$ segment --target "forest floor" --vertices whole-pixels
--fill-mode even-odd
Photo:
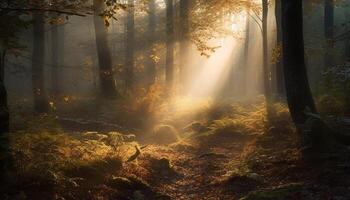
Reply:
[[[350,198],[350,149],[342,146],[338,146],[324,154],[305,159],[299,146],[299,138],[289,118],[288,111],[283,104],[275,104],[274,124],[267,127],[265,123],[265,109],[261,101],[245,103],[239,102],[218,102],[198,101],[186,106],[183,101],[177,102],[172,105],[180,106],[176,109],[165,106],[158,110],[134,106],[132,111],[117,107],[111,108],[115,104],[99,102],[97,106],[80,102],[72,108],[67,108],[62,111],[58,110],[55,114],[33,117],[25,112],[16,114],[16,132],[11,134],[11,147],[14,157],[16,171],[9,175],[12,180],[1,199],[97,199],[138,200],[145,199],[224,200],[238,199],[247,200],[292,200],[297,199],[324,200],[346,200]],[[145,123],[151,126],[138,126]],[[152,113],[152,118],[145,110]]]

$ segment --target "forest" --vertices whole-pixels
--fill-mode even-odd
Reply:
[[[350,200],[350,0],[0,0],[0,199],[7,200]]]

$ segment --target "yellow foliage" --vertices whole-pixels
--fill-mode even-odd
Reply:
[[[271,61],[269,61],[273,64],[274,64],[278,63],[281,59],[282,55],[282,44],[277,44],[272,50]]]
[[[35,133],[25,132],[10,133],[10,148],[13,155],[15,167],[19,176],[29,176],[40,177],[47,179],[53,174],[61,174],[68,170],[75,169],[85,166],[89,166],[97,162],[114,160],[120,163],[126,159],[131,144],[121,141],[114,146],[108,142],[108,141],[113,139],[113,135],[105,135],[105,140],[90,139],[84,134],[79,134],[69,135],[65,133],[56,133],[44,131]]]
[[[149,89],[147,92],[145,88],[136,88],[133,93],[133,99],[136,99],[135,100],[132,107],[132,111],[141,115],[145,115],[149,116],[150,114],[155,115],[159,114],[162,110],[162,106],[161,106],[165,100],[166,91],[164,87],[165,86],[163,86],[159,84],[153,84]]]

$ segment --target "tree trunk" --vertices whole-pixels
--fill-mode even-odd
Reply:
[[[347,37],[345,48],[346,48],[345,51],[345,61],[350,64],[350,38],[348,35],[348,39]],[[345,15],[346,16],[346,20],[350,20],[350,14],[349,10],[348,10]],[[348,23],[346,27],[346,28],[349,32],[350,26],[350,21],[348,21]]]
[[[243,66],[242,71],[243,69],[242,76],[242,84],[241,89],[242,87],[242,95],[246,95],[247,93],[247,87],[248,65],[249,55],[250,37],[250,21],[249,8],[247,8],[245,30],[245,39],[243,57]]]
[[[5,59],[6,51],[4,50],[3,49],[0,53],[1,54],[0,57],[0,135],[1,135],[8,132],[9,130],[9,114],[7,102],[7,94],[4,82],[5,68]]]
[[[305,111],[316,113],[317,112],[315,106],[309,86],[307,72],[305,64],[304,49],[303,26],[303,17],[302,0],[282,0],[282,24],[283,46],[283,61],[286,92],[289,109],[294,123],[298,125],[306,122],[307,118]]]
[[[272,119],[271,120],[272,109],[271,104],[272,106],[271,91],[271,72],[269,64],[268,49],[268,32],[267,28],[268,18],[268,0],[262,0],[262,9],[263,7],[262,14],[262,27],[263,53],[263,83],[264,89],[263,89],[265,97],[266,107],[266,114],[267,122],[270,123]]]
[[[173,81],[174,65],[174,21],[173,4],[173,0],[166,0],[166,6],[167,26],[167,37],[166,44],[167,48],[166,59],[166,82],[168,89],[172,88]]]
[[[132,87],[134,80],[134,30],[134,0],[128,0],[128,7],[126,31],[126,43],[125,72],[125,83],[126,89],[130,89]]]
[[[188,50],[190,46],[189,29],[190,29],[189,18],[189,13],[190,1],[188,0],[180,0],[180,21],[179,19],[180,27],[179,38],[180,42],[179,49],[179,70],[180,82],[182,86],[186,85],[187,80],[186,79],[185,65],[186,61],[186,57]]]
[[[262,27],[263,47],[263,71],[264,91],[265,97],[267,101],[268,104],[269,102],[271,89],[270,80],[270,72],[268,58],[268,39],[267,32],[268,4],[268,0],[262,0],[263,11],[262,12]]]
[[[34,18],[33,31],[33,36],[34,38],[33,43],[32,66],[32,85],[34,100],[34,110],[39,113],[46,113],[49,111],[49,107],[47,95],[45,90],[44,69],[45,47],[45,40],[44,36],[45,32],[44,27],[44,18],[43,14],[37,13],[32,14]]]
[[[7,94],[6,89],[4,84],[5,64],[5,60],[6,50],[1,50],[0,53],[0,155],[1,153],[0,160],[0,182],[4,187],[0,189],[0,194],[2,191],[6,191],[6,184],[3,184],[9,181],[7,176],[6,176],[8,171],[13,169],[13,164],[11,155],[10,151],[10,147],[8,134],[9,130],[9,112],[7,102]]]
[[[326,69],[332,66],[332,53],[329,51],[333,48],[334,30],[334,4],[333,0],[325,0],[324,11],[324,31],[326,42],[326,46],[325,63],[325,67]]]
[[[278,58],[278,60],[276,64],[276,83],[275,81],[276,87],[276,91],[277,95],[282,96],[286,95],[285,94],[284,78],[283,71],[282,58]],[[281,17],[282,19],[281,12],[281,0],[275,0],[275,11],[276,25],[276,29],[277,33],[276,42],[278,47],[281,47],[282,43],[282,32]]]
[[[52,43],[51,48],[51,55],[52,65],[51,78],[52,78],[51,82],[52,86],[51,90],[52,96],[60,96],[61,94],[61,89],[60,91],[61,86],[60,73],[59,75],[60,69],[60,67],[62,67],[64,56],[63,58],[64,50],[64,26],[56,25],[58,24],[53,24],[52,26],[51,35],[51,39]],[[52,17],[58,17],[57,13]]]
[[[326,44],[324,58],[324,70],[328,70],[329,68],[333,67],[334,63],[333,51],[334,43],[333,38],[334,40],[334,4],[333,0],[325,0],[324,7],[324,33],[326,41]],[[330,76],[326,76],[328,77],[325,77],[325,86],[327,90],[331,88],[332,82],[331,84],[332,81]]]
[[[147,79],[147,86],[148,88],[153,84],[155,83],[156,75],[156,67],[154,59],[152,58],[155,54],[154,48],[153,47],[155,39],[156,21],[156,5],[155,0],[149,0],[149,13],[148,32],[148,46],[149,46],[147,62],[147,75],[146,73]]]
[[[112,60],[110,50],[108,46],[107,34],[107,30],[105,26],[103,17],[100,16],[104,9],[104,0],[94,0],[94,16],[95,36],[97,49],[99,68],[99,74],[101,91],[102,95],[109,97],[115,97],[117,94],[115,82],[113,74],[112,65]]]

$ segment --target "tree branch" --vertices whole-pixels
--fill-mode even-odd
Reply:
[[[262,33],[263,31],[261,24],[253,15],[248,12],[248,14],[256,23],[261,31]]]
[[[42,8],[16,8],[4,7],[0,7],[0,10],[9,11],[27,12],[41,11],[42,12],[52,12],[62,14],[72,15],[84,17],[88,14],[90,15],[92,13],[88,13],[84,14],[71,11],[61,10],[54,9]]]

